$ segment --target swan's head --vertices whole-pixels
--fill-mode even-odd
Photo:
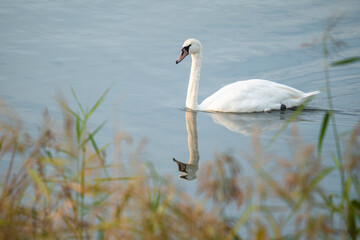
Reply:
[[[187,39],[184,43],[182,47],[181,53],[177,60],[176,59],[176,64],[177,64],[183,60],[187,55],[192,54],[196,54],[201,52],[202,47],[200,41],[199,41],[195,39]]]

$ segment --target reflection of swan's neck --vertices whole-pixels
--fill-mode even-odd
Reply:
[[[187,164],[179,161],[174,158],[173,159],[174,162],[177,163],[180,172],[184,172],[178,177],[183,178],[188,180],[192,180],[196,178],[196,173],[198,169],[199,160],[198,143],[197,126],[196,122],[196,118],[197,112],[193,111],[186,111],[186,126],[188,134],[188,144],[190,157],[189,155],[189,161]]]
[[[201,52],[194,54],[191,55],[192,59],[192,63],[188,88],[187,95],[186,103],[186,107],[191,109],[193,110],[197,110],[198,108],[197,98],[198,94],[198,89],[200,76],[201,62],[202,58],[201,56]]]
[[[197,170],[198,161],[199,161],[198,141],[197,127],[196,118],[196,112],[186,112],[186,124],[188,135],[188,143],[189,151],[190,155],[188,164],[195,165]]]

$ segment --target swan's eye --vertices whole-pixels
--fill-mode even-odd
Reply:
[[[187,46],[182,48],[185,50],[187,51],[185,52],[189,52],[189,47],[190,49],[191,44]]]

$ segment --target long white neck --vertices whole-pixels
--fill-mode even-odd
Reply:
[[[186,103],[186,107],[193,110],[197,110],[198,108],[197,98],[198,96],[198,90],[200,77],[201,63],[202,58],[201,56],[201,52],[194,54],[191,55],[192,59],[192,63],[188,88],[187,95]]]

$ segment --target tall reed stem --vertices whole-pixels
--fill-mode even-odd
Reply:
[[[336,147],[337,157],[340,163],[340,166],[342,166],[343,161],[341,148],[340,143],[339,135],[338,134],[335,116],[332,99],[331,87],[330,83],[329,70],[329,65],[328,61],[329,53],[327,43],[328,45],[329,34],[333,27],[335,26],[336,22],[333,22],[335,23],[329,25],[329,26],[324,33],[323,38],[323,44],[324,64],[324,70],[326,86],[326,90],[328,98],[329,109],[330,116],[332,123],[332,127],[335,140]],[[344,190],[345,178],[343,168],[339,169],[341,177],[342,193]]]

